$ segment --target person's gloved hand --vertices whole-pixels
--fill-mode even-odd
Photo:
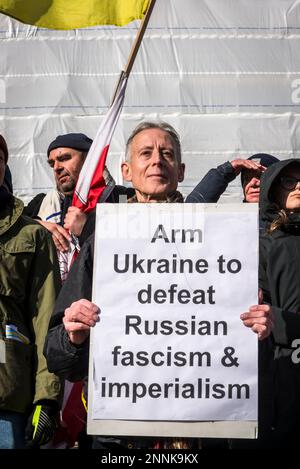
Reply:
[[[44,400],[36,403],[33,408],[33,411],[30,416],[25,430],[25,436],[26,444],[27,448],[37,448],[49,442],[53,438],[55,431],[57,427],[58,415],[59,408],[57,402],[49,400]]]

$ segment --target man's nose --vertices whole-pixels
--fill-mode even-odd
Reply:
[[[259,187],[260,185],[260,179],[255,177],[253,179],[252,177],[251,184],[252,186]]]
[[[158,164],[161,163],[162,159],[162,155],[160,151],[158,150],[160,149],[154,148],[152,152],[152,154],[151,159],[152,163]]]
[[[55,161],[54,164],[53,168],[54,172],[58,173],[61,172],[62,168],[61,163],[59,161]]]

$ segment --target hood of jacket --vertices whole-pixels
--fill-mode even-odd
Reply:
[[[21,216],[23,212],[24,205],[22,201],[9,194],[9,199],[7,196],[8,193],[5,189],[5,193],[0,191],[0,236],[7,232],[18,220]],[[4,193],[5,195],[5,204],[1,205],[4,199]]]
[[[277,178],[286,167],[292,164],[298,164],[300,168],[300,159],[295,159],[293,158],[276,163],[269,167],[263,174],[261,178],[260,191],[260,216],[263,221],[268,223],[272,223],[277,216],[278,212],[278,207],[271,197],[271,191],[273,184]],[[300,212],[295,212],[288,215],[289,220],[291,224],[300,223]]]

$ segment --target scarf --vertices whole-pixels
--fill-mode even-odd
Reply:
[[[170,195],[167,196],[166,199],[162,199],[157,201],[157,203],[183,203],[184,201],[183,195],[178,191],[176,191]],[[137,197],[135,194],[134,196],[129,199],[128,199],[127,203],[138,203]]]

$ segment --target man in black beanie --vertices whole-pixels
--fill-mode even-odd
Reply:
[[[208,172],[194,189],[188,196],[186,200],[187,203],[214,203],[218,201],[220,197],[225,191],[229,183],[233,181],[240,173],[244,196],[244,202],[255,203],[259,202],[260,182],[260,178],[263,172],[272,164],[279,161],[275,156],[262,153],[251,155],[248,159],[237,159],[230,162],[226,162],[208,171]]]
[[[37,219],[51,233],[57,249],[63,251],[67,251],[70,239],[68,231],[63,227],[64,223],[64,219],[68,209],[71,204],[72,197],[80,171],[83,165],[86,156],[92,143],[92,139],[81,133],[71,133],[57,136],[49,145],[47,151],[48,163],[53,170],[56,186],[55,188],[46,194],[38,194],[28,205],[24,210],[27,215]]]
[[[69,243],[71,240],[70,232],[77,236],[81,245],[94,229],[94,214],[88,215],[82,212],[76,207],[71,207],[72,199],[78,178],[88,152],[92,143],[92,139],[82,133],[70,133],[57,136],[49,145],[47,151],[48,162],[53,171],[56,184],[56,188],[46,194],[38,194],[25,209],[26,214],[37,219],[47,230],[51,232],[53,240],[58,250],[64,252],[68,251]],[[127,193],[126,189],[121,186],[116,186],[114,181],[106,167],[103,174],[106,186],[100,198],[99,202],[118,202],[119,196]],[[132,196],[132,191],[128,194]]]
[[[57,188],[60,192],[66,195],[72,196],[76,185],[79,174],[88,152],[92,143],[92,139],[81,133],[69,133],[71,134],[60,135],[52,142],[50,144],[47,151],[48,163],[53,170]]]

